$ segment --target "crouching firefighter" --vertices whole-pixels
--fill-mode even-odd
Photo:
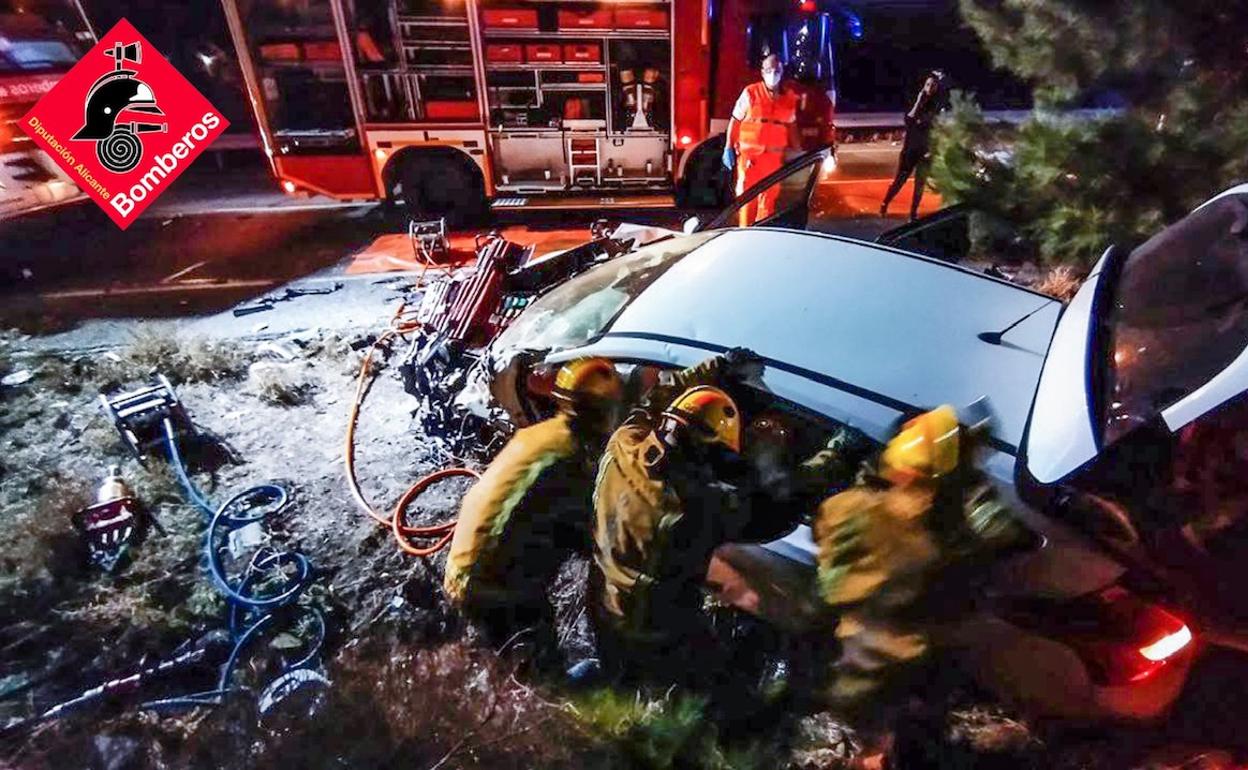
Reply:
[[[975,468],[972,445],[987,422],[971,430],[960,425],[954,408],[943,406],[908,421],[885,448],[875,469],[865,468],[854,486],[826,500],[818,509],[813,534],[818,550],[818,588],[828,607],[840,616],[834,627],[839,649],[825,685],[825,704],[867,729],[879,729],[899,713],[898,707],[932,672],[934,637],[970,607],[976,588],[992,562],[1008,553],[1034,546],[1038,541],[997,498],[991,483]],[[926,752],[936,743],[925,730],[944,718],[939,704],[929,703],[899,722],[893,750],[902,751],[903,725],[921,725],[922,736],[909,729],[910,746]]]
[[[734,400],[720,387],[698,385],[681,394],[653,421],[638,411],[612,435],[601,463],[594,492],[594,570],[591,576],[591,605],[602,665],[608,677],[632,681],[646,679],[697,685],[694,660],[703,663],[716,656],[708,629],[704,626],[702,585],[713,550],[738,531],[742,499],[733,487],[720,481],[740,450],[741,419]]]
[[[565,363],[555,378],[553,394],[559,409],[556,416],[518,431],[464,497],[451,542],[443,587],[451,601],[476,623],[491,644],[501,644],[525,628],[533,631],[523,646],[531,648],[538,666],[558,664],[553,625],[553,609],[546,593],[565,557],[574,551],[588,553],[590,546],[588,524],[595,465],[617,421],[623,385],[614,367],[606,359],[588,358]]]

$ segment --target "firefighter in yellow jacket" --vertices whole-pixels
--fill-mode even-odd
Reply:
[[[818,551],[818,588],[825,603],[840,616],[835,633],[839,648],[825,695],[828,704],[849,716],[872,721],[886,715],[898,695],[903,695],[932,652],[932,631],[964,608],[969,595],[967,576],[981,574],[988,561],[1007,550],[1032,544],[1033,537],[996,497],[990,483],[975,469],[969,445],[974,436],[960,425],[954,409],[943,406],[907,422],[883,450],[876,473],[864,472],[856,485],[826,500],[818,510],[813,532]]]
[[[554,655],[552,607],[546,593],[566,554],[573,550],[589,551],[589,510],[596,462],[616,423],[623,383],[609,360],[590,358],[565,363],[556,376],[553,393],[560,411],[552,418],[519,430],[463,499],[447,559],[444,589],[452,602],[475,620],[490,639],[498,644],[524,628],[533,628],[537,656]]]
[[[701,384],[682,393],[654,421],[637,412],[612,435],[601,463],[594,492],[594,570],[591,600],[602,663],[612,677],[668,679],[690,683],[685,675],[693,672],[689,657],[713,654],[703,623],[701,586],[714,548],[739,533],[745,523],[741,496],[719,478],[741,446],[741,419],[734,400],[721,388]]]

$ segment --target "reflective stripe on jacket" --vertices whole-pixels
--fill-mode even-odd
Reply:
[[[506,558],[502,553],[522,551],[525,544],[504,542],[516,516],[556,518],[566,514],[575,516],[577,509],[588,520],[588,488],[586,483],[576,484],[577,473],[589,477],[574,466],[580,458],[569,415],[561,414],[518,431],[464,497],[450,547],[443,587],[452,601],[463,602],[472,584],[471,591],[507,592],[506,566],[495,562]],[[527,501],[530,492],[543,476],[549,473],[561,473],[569,483],[556,485],[540,501]],[[578,501],[576,487],[584,489]]]
[[[760,81],[746,87],[741,98],[746,107],[744,116],[737,117],[740,122],[738,141],[740,154],[747,158],[769,153],[782,153],[791,147],[790,129],[797,119],[798,97],[788,85],[782,84],[778,93],[774,94]]]

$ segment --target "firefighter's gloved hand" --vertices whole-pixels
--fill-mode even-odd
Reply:
[[[735,170],[737,155],[735,149],[730,145],[726,145],[722,157],[723,165],[730,171]]]
[[[750,349],[739,347],[730,349],[724,354],[725,374],[732,379],[748,383],[759,383],[766,364],[760,355]]]

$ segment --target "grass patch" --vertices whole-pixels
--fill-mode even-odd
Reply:
[[[775,767],[779,764],[778,747],[761,742],[727,745],[713,722],[708,719],[705,699],[691,695],[676,693],[659,697],[649,696],[640,691],[625,689],[601,689],[574,698],[569,707],[586,735],[609,747],[607,767],[665,770],[671,768],[688,768],[702,770],[749,770]]]
[[[129,383],[150,380],[157,374],[163,374],[174,384],[236,380],[242,377],[246,370],[246,357],[238,345],[232,341],[197,338],[183,338],[164,330],[143,329],[135,333],[130,344],[112,356],[103,356],[98,359],[96,379],[102,390]]]
[[[1064,302],[1069,302],[1074,296],[1084,280],[1074,267],[1067,265],[1060,265],[1049,270],[1035,287],[1036,291],[1051,296]]]
[[[585,767],[581,759],[590,743],[580,736],[570,714],[559,704],[550,702],[512,677],[514,665],[490,652],[456,642],[421,649],[401,640],[372,638],[350,647],[328,668],[335,685],[323,710],[310,720],[303,720],[263,749],[265,755],[255,758],[254,766],[321,768],[360,767],[471,768],[542,768]]]
[[[35,607],[48,604],[65,595],[85,573],[85,550],[71,526],[70,515],[84,507],[92,498],[91,484],[75,479],[51,478],[26,510],[18,513],[0,529],[0,621],[11,622],[25,616]]]
[[[274,406],[293,407],[305,405],[311,402],[316,387],[307,376],[306,368],[300,364],[287,364],[265,363],[252,365],[249,371],[249,387],[261,401]]]

